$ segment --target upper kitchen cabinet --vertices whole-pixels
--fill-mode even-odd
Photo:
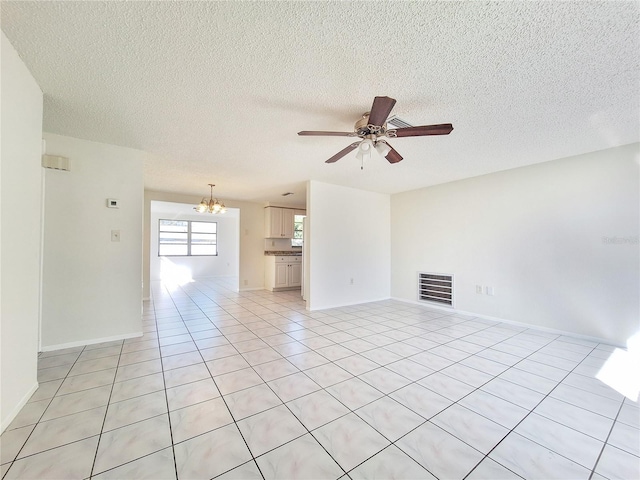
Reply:
[[[290,239],[294,237],[294,216],[296,211],[294,209],[277,207],[265,207],[265,238],[288,238]]]

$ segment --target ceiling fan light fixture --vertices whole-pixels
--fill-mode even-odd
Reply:
[[[359,153],[365,154],[370,153],[370,152],[373,147],[373,142],[372,140],[367,138],[363,140],[360,144],[359,149]]]
[[[391,147],[384,141],[377,141],[374,148],[382,157],[386,157],[389,153],[391,151]]]
[[[385,96],[376,96],[369,112],[364,114],[354,125],[354,131],[350,132],[320,131],[300,131],[297,135],[308,136],[334,136],[359,137],[362,141],[353,143],[328,159],[324,163],[334,163],[357,148],[356,156],[364,165],[364,160],[369,157],[372,147],[390,163],[394,164],[403,160],[402,156],[392,147],[385,142],[379,139],[379,137],[395,138],[400,137],[417,137],[450,134],[454,127],[451,123],[417,126],[413,126],[395,116],[388,117],[396,102],[395,99]]]
[[[361,161],[361,169],[362,171],[365,161],[370,159],[371,155],[371,151],[373,147],[373,143],[371,139],[364,139],[358,147],[358,150],[356,154],[356,158]]]

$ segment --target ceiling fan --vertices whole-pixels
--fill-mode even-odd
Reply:
[[[356,156],[362,160],[374,149],[387,159],[392,164],[400,162],[403,158],[393,147],[380,137],[396,138],[403,137],[437,135],[448,135],[453,129],[452,123],[388,129],[387,124],[387,119],[396,102],[393,98],[382,96],[376,96],[371,107],[371,111],[364,114],[355,124],[353,132],[315,131],[302,131],[297,134],[301,136],[333,136],[360,137],[359,141],[353,143],[324,162],[327,163],[334,163],[355,149],[359,150]]]

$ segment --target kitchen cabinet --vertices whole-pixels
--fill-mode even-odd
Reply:
[[[294,219],[295,209],[276,207],[265,207],[265,238],[293,238],[294,230]]]
[[[297,289],[301,287],[302,277],[302,255],[288,255],[284,256],[265,256],[265,285],[268,290],[273,291],[292,289]]]

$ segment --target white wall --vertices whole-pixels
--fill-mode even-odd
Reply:
[[[239,224],[239,276],[240,290],[255,290],[264,288],[264,206],[256,203],[239,201],[223,198],[226,207],[239,209],[240,213]],[[143,294],[144,298],[149,298],[150,292],[150,255],[151,233],[151,201],[159,201],[181,203],[186,203],[194,205],[199,204],[203,196],[195,196],[153,191],[144,191],[144,198],[143,270],[144,285]]]
[[[45,170],[45,207],[43,269],[43,291],[41,344],[43,350],[55,349],[70,344],[83,344],[112,339],[141,335],[143,166],[146,153],[137,150],[45,133],[47,154],[64,156],[70,159],[71,171]],[[120,205],[118,209],[106,207],[106,198],[117,198]],[[111,242],[111,230],[120,230],[120,242]]]
[[[191,209],[191,213],[177,212],[175,208],[164,208],[168,202],[152,202],[151,209],[150,248],[150,277],[152,281],[162,280],[164,275],[170,275],[174,270],[187,271],[192,278],[215,277],[237,277],[239,270],[239,225],[238,212],[229,208],[227,213],[215,215],[194,213],[191,205],[186,205],[187,211]],[[217,256],[171,257],[158,257],[158,223],[160,219],[170,219],[204,221],[217,222]]]
[[[390,195],[375,193],[312,181],[308,184],[307,220],[309,224],[307,243],[309,241],[308,278],[309,293],[307,307],[311,310],[361,303],[389,298],[390,292]]]
[[[0,335],[1,339],[0,370],[0,433],[4,430],[37,388],[38,321],[40,300],[40,271],[42,183],[41,154],[42,116],[43,97],[40,88],[4,34],[1,32],[1,101],[0,208],[1,231],[0,238]]]
[[[451,273],[455,275],[455,308],[459,310],[605,339],[622,344],[639,329],[639,256],[638,243],[640,207],[639,170],[639,144],[626,146],[506,171],[395,195],[391,197],[392,297],[417,301],[417,271]],[[495,287],[495,296],[475,294],[475,285]],[[629,238],[632,243],[617,244],[605,243],[604,237]]]

